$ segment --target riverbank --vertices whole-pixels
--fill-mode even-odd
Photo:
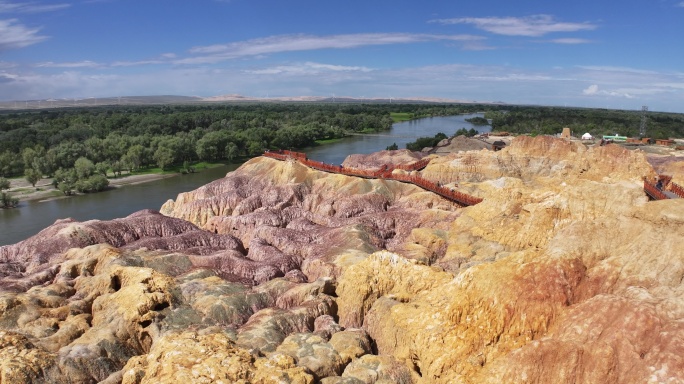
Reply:
[[[12,195],[21,201],[50,200],[70,197],[65,195],[52,185],[52,178],[42,178],[34,187],[24,179],[11,179],[11,187],[9,191]],[[151,173],[149,174],[135,174],[109,179],[109,188],[119,188],[126,185],[135,185],[181,175],[177,173],[163,174]],[[78,193],[73,194],[78,196]]]

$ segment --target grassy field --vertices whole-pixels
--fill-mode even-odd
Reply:
[[[391,112],[390,115],[394,122],[401,122],[405,121],[412,120],[414,117],[412,113],[407,113]]]
[[[336,143],[344,139],[345,138],[335,138],[331,139],[315,140],[316,144],[320,145],[324,145]]]

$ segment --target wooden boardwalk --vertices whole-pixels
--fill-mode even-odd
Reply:
[[[326,172],[370,179],[384,179],[397,181],[412,184],[441,196],[462,206],[471,206],[480,203],[483,199],[460,192],[452,188],[448,188],[428,180],[418,175],[394,174],[392,170],[399,169],[410,172],[420,170],[426,167],[430,160],[428,159],[423,159],[410,164],[398,165],[384,165],[378,169],[373,171],[328,164],[308,159],[304,153],[282,150],[280,151],[268,151],[264,153],[265,157],[281,160],[293,159],[313,169]]]
[[[671,199],[684,198],[684,187],[681,186],[671,181],[671,177],[662,175],[658,178],[661,185],[660,187],[645,180],[644,181],[644,190],[651,200],[660,200]]]

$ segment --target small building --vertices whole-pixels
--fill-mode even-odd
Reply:
[[[605,140],[620,141],[625,142],[627,141],[627,137],[626,136],[622,136],[615,134],[617,135],[604,135],[603,138]]]
[[[593,138],[592,134],[586,133],[582,135],[582,140],[592,140]]]
[[[493,151],[497,151],[501,150],[506,147],[506,143],[504,141],[498,140],[496,141],[494,141],[492,145],[492,149]]]
[[[656,139],[655,141],[656,145],[669,146],[676,144],[674,140],[666,139]]]
[[[639,138],[628,138],[627,141],[627,143],[634,144],[642,144],[642,140]]]

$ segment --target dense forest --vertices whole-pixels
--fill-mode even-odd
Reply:
[[[12,111],[0,113],[0,177],[29,176],[37,177],[52,176],[77,182],[80,175],[119,174],[124,170],[132,172],[147,167],[166,168],[174,164],[191,164],[198,161],[222,161],[258,155],[266,149],[296,149],[313,145],[321,141],[343,137],[349,133],[364,133],[388,130],[394,121],[433,116],[443,116],[484,111],[485,117],[493,120],[493,130],[532,134],[556,134],[568,126],[576,133],[638,135],[642,112],[633,111],[498,105],[446,104],[330,104],[262,103],[248,104],[130,106],[110,106],[46,110]],[[647,116],[648,136],[656,138],[675,136],[684,138],[684,115],[648,112]]]
[[[319,141],[344,137],[349,133],[377,132],[389,129],[393,123],[392,114],[402,112],[404,118],[451,115],[476,111],[475,106],[425,104],[421,105],[303,104],[273,104],[176,105],[125,107],[118,106],[10,112],[0,114],[0,178],[27,175],[54,176],[58,180],[70,181],[66,193],[78,185],[79,175],[120,174],[123,170],[133,172],[140,169],[155,166],[164,169],[174,164],[191,164],[197,161],[219,161],[258,155],[266,149],[294,149],[314,145]],[[77,173],[77,164],[86,171]],[[90,183],[81,183],[87,191]]]
[[[564,127],[569,127],[576,137],[586,132],[596,136],[619,134],[623,136],[634,137],[639,136],[639,130],[642,117],[641,111],[631,111],[598,109],[516,106],[507,106],[496,109],[488,109],[485,114],[486,118],[492,119],[492,129],[496,131],[505,131],[513,133],[540,135],[556,134],[561,132]],[[646,112],[646,137],[657,138],[684,137],[684,114],[652,112]]]

